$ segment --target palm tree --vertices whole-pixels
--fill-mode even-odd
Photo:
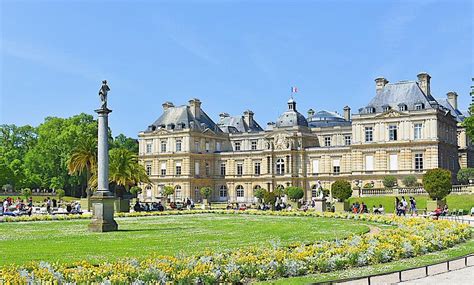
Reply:
[[[68,170],[70,175],[82,175],[84,172],[86,176],[86,186],[85,191],[89,199],[91,193],[90,188],[90,179],[96,171],[97,167],[97,143],[96,139],[92,138],[86,138],[81,144],[74,148],[68,162]]]
[[[109,151],[109,182],[113,183],[118,186],[118,189],[128,191],[130,187],[139,183],[149,183],[151,182],[148,176],[144,167],[138,163],[138,159],[136,155],[130,151],[126,149],[122,148],[114,148]],[[91,179],[91,184],[96,186],[97,182],[97,175],[95,174]],[[120,196],[122,194],[115,192]]]

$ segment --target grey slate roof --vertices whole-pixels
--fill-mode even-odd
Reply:
[[[288,105],[288,110],[281,114],[277,120],[276,125],[276,127],[282,128],[286,127],[301,126],[308,127],[308,123],[305,117],[296,110],[296,101],[292,98],[291,97],[287,103]]]
[[[162,112],[164,113],[152,124],[148,127],[147,131],[153,131],[153,128],[158,129],[162,128],[169,129],[190,129],[203,132],[207,129],[209,129],[215,132],[222,132],[219,128],[201,108],[200,115],[199,119],[193,116],[188,106],[184,106],[170,107]]]
[[[252,120],[252,122],[250,126],[247,124],[242,116],[228,116],[226,113],[225,115],[221,115],[219,120],[217,124],[221,129],[223,132],[230,133],[254,132],[264,131],[263,130],[258,123],[254,120]]]
[[[350,126],[351,122],[350,121],[346,121],[341,115],[335,112],[325,111],[327,110],[322,110],[317,112],[312,116],[308,118],[308,123],[310,127],[323,127],[344,126]]]
[[[445,108],[447,108],[455,118],[458,121],[456,122],[460,122],[464,121],[465,117],[465,113],[464,115],[459,109],[454,109],[453,107],[446,98],[438,98],[436,99],[439,104]]]
[[[436,100],[430,95],[426,96],[415,81],[402,81],[394,83],[389,83],[379,92],[376,95],[365,108],[358,109],[360,114],[364,114],[369,113],[367,109],[369,107],[375,108],[375,113],[384,112],[384,106],[390,106],[391,109],[398,110],[399,108],[399,104],[403,103],[407,105],[408,110],[415,110],[415,105],[419,103],[423,103],[426,109],[431,108],[437,108],[436,104],[437,104]]]

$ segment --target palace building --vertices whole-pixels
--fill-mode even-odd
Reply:
[[[305,199],[309,200],[316,195],[316,186],[318,182],[327,190],[336,179],[350,180],[353,186],[370,184],[377,188],[382,186],[382,179],[389,175],[397,177],[399,185],[405,176],[414,175],[419,179],[426,170],[436,168],[450,169],[454,176],[460,168],[474,166],[473,149],[461,123],[465,117],[458,108],[456,92],[448,92],[445,98],[434,98],[430,90],[430,74],[420,72],[416,81],[402,81],[391,83],[384,78],[376,78],[375,95],[369,103],[352,114],[349,106],[343,107],[343,115],[323,110],[316,112],[310,109],[305,116],[298,110],[296,101],[291,98],[287,103],[286,109],[277,119],[263,127],[254,120],[254,113],[248,109],[236,117],[222,112],[216,122],[202,109],[200,99],[191,99],[188,105],[175,106],[172,102],[164,102],[161,116],[143,132],[139,133],[139,160],[145,167],[152,181],[152,185],[142,185],[144,189],[140,197],[142,201],[154,201],[161,199],[163,186],[170,185],[175,188],[175,200],[181,200],[188,197],[197,200],[201,199],[199,191],[201,187],[208,186],[214,189],[212,201],[254,203],[253,191],[259,187],[273,191],[276,187],[298,186],[305,189]]]

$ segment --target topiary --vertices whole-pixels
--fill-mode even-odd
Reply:
[[[212,188],[208,187],[202,187],[201,189],[200,187],[200,192],[203,197],[208,200],[211,198],[212,192]]]
[[[264,195],[266,190],[262,188],[258,188],[254,190],[254,197],[260,200],[259,201],[264,198]]]
[[[171,186],[167,185],[169,186],[164,186],[163,190],[163,194],[166,198],[167,197],[170,195],[174,194],[175,190],[173,186]]]
[[[451,180],[452,182],[452,175],[450,171],[445,169],[438,168],[436,169],[432,169],[427,171],[423,176],[423,185],[425,190],[429,195],[431,199],[436,200],[443,200],[446,196],[450,194],[452,187]]]
[[[293,186],[292,186],[285,188],[285,191],[288,196],[288,198],[294,201],[296,201],[304,197],[304,191],[302,188]]]
[[[396,185],[397,181],[396,177],[389,175],[384,177],[382,183],[383,181],[383,185],[387,188],[392,188]]]
[[[341,202],[346,200],[352,196],[352,191],[350,182],[349,182],[345,180],[336,180],[331,186],[331,188],[332,196]]]
[[[269,204],[274,205],[276,201],[276,195],[272,192],[265,190],[264,192],[263,199],[266,204]]]
[[[469,184],[469,180],[470,180],[474,179],[474,168],[462,168],[464,169],[460,169],[457,174],[457,179],[460,184]]]
[[[404,185],[404,186],[408,187],[412,187],[416,186],[417,182],[417,180],[416,176],[412,175],[407,175],[409,176],[404,177],[402,181]]]

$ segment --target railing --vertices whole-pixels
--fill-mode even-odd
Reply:
[[[397,188],[396,190],[397,194],[410,195],[422,195],[427,194],[423,187],[419,187],[413,188],[406,187],[402,188]]]
[[[453,185],[452,188],[451,193],[468,193],[472,192],[472,189],[474,189],[474,186],[468,185]]]
[[[427,195],[427,193],[423,187],[402,187],[398,188],[371,188],[361,189],[361,196],[376,196],[391,195],[395,196],[400,195]],[[465,194],[474,193],[474,185],[453,185],[451,192],[453,194]]]
[[[361,189],[361,195],[364,196],[373,196],[392,195],[393,193],[393,189],[387,188],[367,188],[365,189]]]

